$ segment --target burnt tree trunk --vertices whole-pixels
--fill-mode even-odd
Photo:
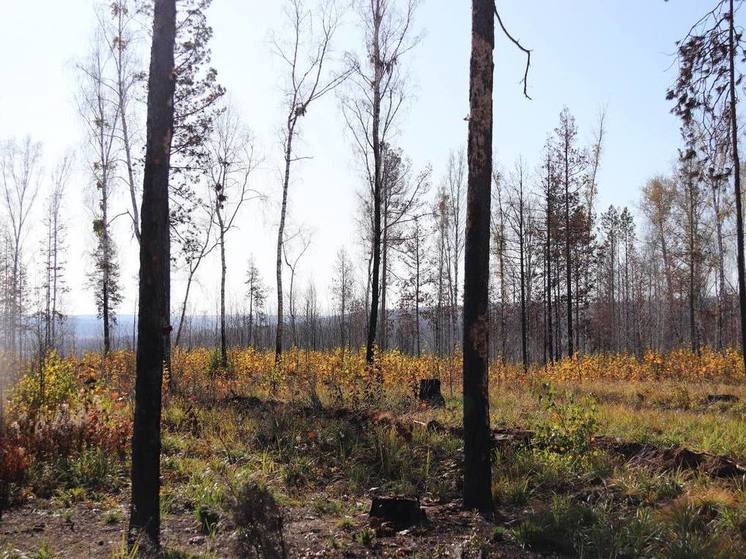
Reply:
[[[739,295],[739,303],[741,322],[741,336],[743,360],[746,368],[746,264],[744,260],[744,241],[741,187],[740,164],[738,149],[738,125],[736,107],[737,100],[736,95],[735,54],[734,5],[734,0],[730,0],[729,7],[730,11],[729,30],[729,77],[730,115],[733,166],[736,209],[737,257]]]
[[[133,427],[131,480],[132,491],[128,540],[131,546],[137,542],[142,553],[156,553],[159,549],[160,507],[159,491],[161,438],[160,434],[161,412],[161,389],[166,341],[169,333],[168,291],[170,287],[169,203],[168,190],[171,144],[173,132],[174,108],[173,100],[175,87],[174,56],[176,9],[175,0],[156,0],[154,6],[153,35],[149,76],[147,122],[147,142],[144,171],[140,253],[138,327],[134,423]]]
[[[465,258],[463,324],[463,390],[464,466],[463,501],[465,509],[478,509],[481,513],[491,514],[493,509],[491,486],[491,460],[488,387],[488,339],[489,329],[488,294],[491,184],[492,168],[492,135],[493,117],[492,113],[494,22],[494,0],[472,0],[472,44],[470,68],[470,110],[468,148],[468,185],[465,236]]]
[[[373,55],[374,77],[372,87],[372,130],[371,135],[374,167],[373,186],[373,222],[372,257],[371,301],[366,344],[366,365],[371,366],[374,360],[374,348],[376,340],[380,287],[381,239],[382,235],[381,226],[382,214],[381,210],[382,200],[382,151],[380,125],[381,117],[381,82],[384,71],[380,48],[380,30],[382,23],[382,15],[380,1],[374,6],[373,19]]]

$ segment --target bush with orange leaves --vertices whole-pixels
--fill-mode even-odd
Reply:
[[[214,350],[207,348],[184,349],[175,348],[171,357],[171,369],[164,377],[164,391],[167,398],[170,385],[184,396],[202,399],[219,398],[236,394],[255,394],[275,398],[303,396],[323,390],[334,399],[360,400],[371,392],[371,384],[382,391],[403,395],[413,395],[420,378],[440,378],[446,392],[459,391],[461,383],[461,353],[441,357],[430,354],[417,357],[394,350],[378,353],[374,369],[366,367],[364,351],[342,348],[320,351],[291,348],[283,354],[280,365],[276,366],[273,352],[249,348],[233,348],[229,350],[229,367],[224,370],[215,365]],[[665,353],[649,351],[639,358],[630,354],[584,354],[545,365],[532,365],[525,373],[520,364],[494,360],[490,368],[491,383],[533,381],[538,380],[561,384],[603,380],[633,382],[668,380],[673,381],[739,383],[746,379],[740,352],[730,349],[721,352],[706,348],[699,354],[680,349]],[[111,408],[113,415],[130,413],[134,383],[134,354],[128,351],[116,351],[104,358],[98,354],[50,358],[45,378],[47,394],[43,402],[37,400],[39,375],[29,374],[17,387],[14,393],[16,411],[23,413],[45,406],[57,409],[63,404]]]
[[[131,431],[131,414],[127,398],[121,397],[99,378],[99,370],[95,370],[96,379],[92,379],[91,356],[79,358],[62,357],[50,352],[41,366],[25,373],[10,394],[7,417],[0,427],[0,509],[10,501],[12,488],[30,481],[34,483],[32,471],[40,471],[43,464],[50,466],[54,472],[53,477],[59,480],[69,475],[70,464],[90,452],[96,452],[113,462],[124,463],[127,456]],[[106,371],[112,363],[125,363],[130,357],[123,353],[100,368]]]
[[[7,509],[10,504],[11,491],[14,487],[22,483],[26,470],[29,464],[29,458],[24,448],[14,433],[8,432],[5,426],[0,426],[0,520],[2,519],[3,511]]]

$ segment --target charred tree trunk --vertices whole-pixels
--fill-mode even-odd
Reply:
[[[166,341],[170,330],[168,306],[170,278],[169,198],[168,185],[174,114],[173,101],[175,85],[174,54],[176,19],[175,0],[156,0],[154,6],[153,34],[148,91],[147,142],[144,172],[140,254],[138,328],[134,422],[133,426],[131,479],[132,491],[128,540],[130,545],[139,544],[142,553],[157,553],[159,549],[160,511],[161,390]]]
[[[463,506],[490,515],[493,511],[491,484],[491,451],[489,421],[488,375],[488,343],[489,329],[488,296],[491,183],[492,173],[492,136],[493,116],[492,111],[494,28],[494,0],[472,0],[472,40],[470,70],[470,109],[468,151],[468,183],[465,246],[463,358],[464,481],[463,486]]]
[[[729,79],[730,115],[733,167],[736,210],[737,258],[740,315],[741,319],[741,336],[743,360],[746,368],[746,264],[744,260],[744,240],[740,164],[738,149],[738,126],[736,106],[737,101],[736,94],[735,58],[734,0],[730,0],[729,5],[730,12],[729,29]]]
[[[546,206],[546,273],[547,277],[546,282],[547,327],[546,325],[547,335],[547,351],[550,362],[554,362],[554,347],[553,343],[554,337],[554,333],[552,311],[552,287],[551,246],[551,213],[552,209],[551,202],[551,179],[550,162],[548,156],[547,161],[547,183]]]
[[[564,204],[565,236],[566,295],[567,315],[567,333],[568,357],[572,358],[574,353],[573,326],[572,280],[571,240],[570,217],[570,197],[569,158],[569,145],[570,141],[565,130],[564,147],[565,199]]]
[[[366,365],[371,366],[374,361],[374,348],[376,340],[380,287],[381,242],[382,234],[381,228],[382,210],[382,151],[380,127],[381,115],[381,82],[384,70],[381,57],[380,46],[380,30],[382,22],[381,4],[377,1],[373,15],[373,57],[374,73],[372,97],[372,145],[374,164],[373,189],[373,236],[372,243],[373,255],[371,285],[371,301],[366,346]]]

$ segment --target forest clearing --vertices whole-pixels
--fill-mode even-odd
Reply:
[[[0,559],[42,559],[549,558],[746,558],[746,248],[742,185],[746,48],[741,0],[498,2],[494,0],[60,0],[44,2],[0,2],[0,493]]]
[[[458,358],[410,357],[395,351],[380,355],[382,386],[371,397],[362,352],[288,350],[278,375],[272,352],[233,350],[230,370],[215,368],[216,355],[208,349],[173,353],[173,377],[164,383],[162,485],[163,541],[169,557],[224,557],[236,552],[244,530],[252,530],[291,557],[485,557],[532,557],[547,553],[594,557],[737,557],[746,551],[746,390],[740,354],[705,352],[700,357],[681,350],[668,355],[648,354],[640,361],[628,355],[582,357],[524,373],[519,366],[492,364],[490,405],[494,457],[492,484],[496,506],[494,523],[461,511],[459,479],[463,449]],[[6,419],[0,474],[11,490],[1,498],[4,511],[0,541],[3,557],[127,557],[125,537],[134,359],[131,352],[113,352],[103,363],[99,354],[50,359],[44,374],[44,398],[39,397],[39,375],[26,376],[10,396],[11,422]],[[427,522],[401,528],[368,516],[376,494],[417,497],[427,517]],[[437,375],[443,383],[444,408],[418,400],[419,380]],[[253,508],[261,500],[241,493],[245,486],[272,496],[266,512],[254,511],[254,524],[236,525],[243,506]]]

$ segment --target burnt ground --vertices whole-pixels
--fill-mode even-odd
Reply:
[[[443,504],[422,504],[429,520],[427,525],[384,535],[369,529],[366,508],[370,502],[360,501],[360,513],[341,524],[338,518],[318,513],[307,506],[285,509],[285,535],[289,558],[330,557],[334,558],[393,557],[461,557],[529,558],[538,556],[496,540],[493,525],[475,514],[462,511],[457,503]],[[57,557],[110,559],[122,551],[126,529],[126,507],[121,504],[121,516],[114,522],[106,523],[102,509],[91,503],[82,503],[63,511],[44,500],[36,500],[5,514],[0,524],[0,548],[11,558],[13,550],[21,557],[36,557],[39,549],[45,548]],[[169,515],[163,520],[162,539],[165,549],[184,551],[183,557],[238,557],[233,534],[229,526],[220,526],[213,536],[203,534],[193,514]],[[363,534],[371,535],[369,542]]]

